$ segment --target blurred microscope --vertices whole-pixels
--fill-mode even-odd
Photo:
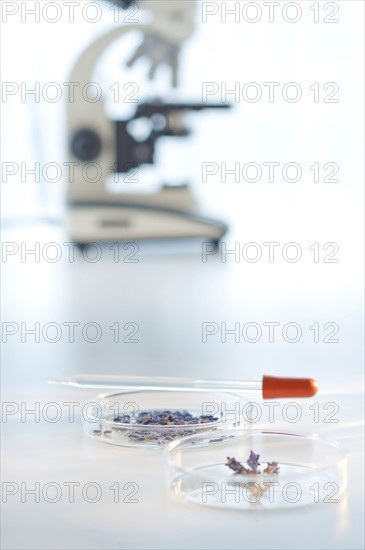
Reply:
[[[143,33],[143,40],[127,63],[129,68],[141,58],[147,59],[150,65],[148,77],[152,79],[161,64],[169,66],[173,88],[178,84],[178,59],[181,46],[194,31],[195,0],[139,0],[137,9],[146,10],[152,15],[152,23],[119,25],[97,39],[81,54],[74,66],[70,80],[79,84],[74,90],[74,101],[68,103],[67,126],[69,149],[69,161],[73,167],[73,179],[68,182],[67,197],[68,208],[67,217],[68,232],[73,241],[83,244],[91,242],[179,238],[203,238],[217,243],[228,229],[224,223],[207,218],[201,214],[189,186],[163,184],[157,192],[126,192],[112,193],[105,183],[110,174],[128,174],[139,170],[140,165],[155,164],[155,150],[157,141],[165,136],[183,138],[190,133],[183,118],[186,113],[207,109],[228,108],[227,104],[181,103],[165,103],[159,99],[137,104],[134,113],[125,120],[112,120],[106,115],[104,98],[96,102],[86,102],[82,94],[83,87],[92,82],[94,69],[100,57],[112,43],[125,33],[137,30]],[[136,139],[131,130],[131,123],[140,120],[148,121],[149,133],[144,139]],[[94,181],[84,177],[89,166],[97,166],[101,176]],[[113,1],[114,7],[127,8],[138,3],[122,0]]]

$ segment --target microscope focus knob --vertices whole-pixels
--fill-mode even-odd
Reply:
[[[79,159],[83,161],[90,161],[96,158],[100,154],[101,148],[101,141],[99,137],[95,132],[91,130],[84,129],[77,132],[74,136],[72,140],[71,148],[74,155]]]

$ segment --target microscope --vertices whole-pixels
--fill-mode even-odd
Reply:
[[[139,193],[132,190],[112,193],[105,182],[111,174],[124,175],[132,173],[144,165],[154,165],[156,160],[156,143],[165,137],[184,138],[190,134],[183,117],[188,113],[208,109],[225,109],[229,105],[223,104],[189,103],[166,103],[158,99],[136,104],[134,112],[126,119],[112,120],[106,114],[104,97],[95,102],[85,101],[82,90],[92,81],[96,63],[109,46],[123,34],[135,30],[142,31],[145,41],[137,50],[128,65],[132,65],[143,54],[151,57],[150,77],[152,78],[159,62],[164,61],[170,65],[174,86],[176,82],[177,57],[180,43],[191,33],[192,27],[191,13],[194,2],[188,0],[167,2],[149,0],[149,8],[156,7],[157,15],[152,23],[121,25],[110,30],[88,46],[75,63],[69,80],[76,83],[73,100],[68,103],[67,114],[68,160],[73,169],[67,190],[67,222],[68,232],[72,240],[82,245],[92,242],[136,241],[149,239],[200,238],[218,243],[228,229],[223,222],[210,219],[201,214],[188,184],[175,185],[162,184],[157,191]],[[131,123],[141,120],[148,121],[148,136],[137,140],[131,129]],[[94,168],[99,176],[94,178],[86,177]]]

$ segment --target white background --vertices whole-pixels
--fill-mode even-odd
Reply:
[[[98,444],[82,436],[80,423],[34,421],[31,415],[24,424],[17,414],[3,424],[3,481],[31,482],[98,481],[105,495],[98,504],[85,503],[79,496],[74,503],[34,503],[31,496],[23,505],[18,494],[3,505],[3,547],[8,549],[69,548],[273,548],[362,548],[363,491],[362,486],[362,360],[363,350],[362,309],[363,1],[337,1],[339,23],[323,24],[324,2],[320,2],[320,23],[313,23],[312,2],[299,2],[303,15],[295,25],[283,21],[279,6],[274,23],[269,23],[266,11],[256,24],[229,19],[223,24],[218,14],[203,25],[199,9],[196,33],[183,50],[180,90],[165,94],[166,99],[200,101],[202,82],[233,83],[298,82],[304,93],[299,103],[286,103],[279,92],[273,104],[265,96],[255,104],[242,100],[228,113],[193,114],[190,118],[195,134],[187,144],[161,144],[156,179],[174,171],[166,160],[175,155],[180,179],[191,178],[203,211],[226,220],[231,228],[225,239],[228,248],[249,243],[280,242],[273,264],[264,256],[255,264],[231,256],[223,263],[219,254],[202,263],[200,243],[141,244],[137,264],[114,263],[111,251],[104,248],[102,260],[94,264],[77,257],[74,263],[68,262],[67,249],[57,264],[14,255],[3,265],[3,322],[33,323],[98,322],[104,333],[98,344],[87,343],[78,332],[74,343],[69,343],[66,331],[56,344],[13,335],[3,347],[2,376],[3,400],[26,404],[88,400],[93,392],[45,385],[49,377],[82,373],[110,373],[259,379],[262,374],[315,377],[320,389],[317,401],[339,403],[338,424],[314,423],[309,408],[313,401],[303,402],[303,419],[295,426],[278,418],[274,428],[319,433],[342,442],[350,452],[349,488],[342,502],[282,513],[246,515],[193,507],[171,499],[165,491],[162,458],[160,454],[141,454]],[[113,24],[109,13],[95,26],[79,19],[73,24],[21,23],[18,16],[3,24],[3,82],[66,82],[72,62],[86,44]],[[3,162],[63,162],[66,148],[64,125],[65,103],[35,103],[30,98],[23,104],[16,95],[3,104]],[[25,184],[15,177],[3,184],[4,241],[27,244],[69,241],[64,228],[29,222],[37,216],[64,217],[64,182],[34,184],[29,177]],[[270,162],[297,162],[304,170],[299,183],[284,182],[280,176],[271,184],[264,175],[258,183],[220,181],[219,174],[202,184],[201,163]],[[263,324],[270,321],[299,323],[303,332],[299,343],[287,343],[278,332],[274,342],[269,344],[266,332],[258,343],[220,341],[219,334],[201,343],[202,322]],[[146,84],[143,66],[125,72],[121,62],[133,47],[132,38],[98,67],[97,77],[114,82],[110,70],[121,69],[118,79],[140,83],[141,100],[168,89],[163,71],[160,75],[162,83]],[[115,321],[139,323],[139,344],[114,343],[109,328]],[[140,484],[139,504],[113,504],[110,486],[115,482]],[[315,183],[309,166],[333,161],[339,165],[338,183]],[[339,324],[338,343],[314,343],[311,327],[314,322]],[[311,244],[334,242],[339,245],[338,263],[314,263]],[[339,103],[313,102],[312,83],[337,82]],[[298,242],[304,254],[298,263],[285,262],[281,255],[282,244]]]

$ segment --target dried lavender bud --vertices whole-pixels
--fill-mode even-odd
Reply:
[[[181,411],[177,410],[165,410],[163,411],[155,410],[145,411],[140,412],[134,417],[132,422],[129,415],[118,416],[114,418],[114,422],[132,423],[143,425],[174,425],[201,424],[218,421],[218,418],[211,415],[194,416],[186,410]]]
[[[142,426],[167,426],[170,428],[174,426],[191,426],[217,422],[218,418],[211,415],[205,415],[195,416],[186,410],[148,410],[138,412],[135,416],[125,415],[119,415],[114,418],[114,422],[126,423],[136,427],[136,429],[131,429],[127,432],[127,436],[130,440],[142,442],[145,441],[149,442],[154,441],[158,444],[166,443],[180,437],[191,435],[197,432],[194,428],[190,429],[179,430],[153,431],[142,431],[137,428],[137,425]]]
[[[271,462],[273,463],[268,463],[266,468],[265,468],[263,472],[267,474],[278,474],[280,469],[277,462]]]
[[[234,458],[227,457],[227,461],[226,465],[231,469],[237,474],[248,474],[251,472],[247,469],[239,462]]]
[[[248,457],[247,463],[253,471],[253,472],[258,473],[258,467],[260,464],[258,460],[260,455],[257,455],[251,450],[249,458]]]

